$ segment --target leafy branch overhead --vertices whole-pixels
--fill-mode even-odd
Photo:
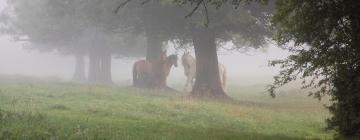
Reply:
[[[208,25],[210,21],[209,20],[208,8],[209,6],[214,7],[217,9],[221,8],[223,5],[228,4],[232,5],[234,9],[238,9],[240,5],[247,5],[251,3],[252,2],[254,2],[262,4],[268,4],[268,0],[161,0],[164,1],[169,1],[175,4],[177,4],[181,6],[186,6],[188,5],[192,7],[189,13],[183,16],[186,18],[192,17],[191,16],[202,7],[204,12],[204,16],[206,17],[206,21],[205,23],[206,27]],[[118,5],[114,11],[116,13],[118,13],[122,7],[123,7],[126,5],[130,2],[136,0],[125,0]],[[151,1],[153,0],[140,0],[142,5]]]

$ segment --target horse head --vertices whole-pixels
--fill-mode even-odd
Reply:
[[[191,53],[187,50],[185,50],[183,56],[189,55]]]
[[[175,66],[176,68],[178,65],[178,58],[176,54],[172,54],[174,55],[170,55],[168,58],[168,62],[169,60],[170,64]]]

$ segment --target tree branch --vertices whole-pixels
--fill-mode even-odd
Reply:
[[[121,8],[125,6],[125,5],[131,1],[133,0],[127,0],[123,2],[114,10],[115,15],[116,14],[117,14]]]
[[[201,2],[203,3],[203,5],[205,13],[206,22],[205,23],[205,27],[208,27],[209,21],[209,19],[207,7],[205,2]]]
[[[190,17],[196,12],[194,11],[198,11],[197,10],[201,4],[202,2],[203,4],[204,0],[199,0],[195,7],[189,14],[184,17],[186,18]]]

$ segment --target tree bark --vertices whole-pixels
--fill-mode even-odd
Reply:
[[[112,84],[113,82],[112,83],[111,72],[111,52],[107,49],[109,48],[105,48],[103,53],[101,57],[100,70],[101,73],[100,76],[101,83],[106,84]]]
[[[97,48],[99,49],[93,48],[91,51],[89,55],[89,75],[88,75],[90,84],[91,83],[98,84],[112,84],[111,71],[111,53],[109,50],[109,48],[104,47],[102,48]]]
[[[162,89],[166,87],[166,82],[164,85],[164,81],[162,81],[163,78],[161,77],[163,73],[162,65],[163,65],[161,58],[162,52],[162,40],[156,34],[152,34],[151,30],[150,29],[147,33],[147,45],[146,60],[150,62],[152,66],[152,70],[147,77],[147,78],[144,79],[143,83],[147,84],[144,86],[153,89]]]
[[[91,29],[90,28],[89,33],[92,38],[91,43],[89,47],[89,67],[88,80],[90,83],[97,84],[112,84],[111,73],[111,48],[108,46],[106,36],[104,32],[101,27],[95,27]]]
[[[160,57],[162,50],[162,42],[160,38],[158,37],[156,36],[158,35],[153,35],[149,34],[148,36],[147,34],[147,41],[146,60],[152,62],[156,62],[160,61]]]
[[[143,82],[143,84],[144,82],[146,87],[154,89],[163,89],[166,85],[162,84],[166,81],[161,81],[162,70],[161,68],[162,66],[161,58],[163,41],[161,35],[161,33],[162,27],[158,26],[155,25],[160,22],[156,17],[155,17],[150,13],[158,12],[159,1],[153,1],[148,4],[143,6],[145,7],[142,10],[141,17],[144,23],[144,29],[146,34],[147,40],[146,60],[151,63],[152,67],[152,68],[151,72],[147,75]]]
[[[220,98],[228,98],[223,89],[221,85],[218,63],[217,52],[215,40],[215,36],[214,32],[210,29],[204,28],[197,28],[192,30],[192,36],[195,50],[196,62],[196,80],[191,94],[194,96],[200,96]]]
[[[89,57],[89,66],[88,81],[91,83],[99,83],[100,71],[101,71],[100,66],[100,58],[101,58],[99,53],[93,48],[94,49],[90,50]]]
[[[73,76],[73,80],[75,81],[82,82],[86,80],[85,73],[85,66],[84,55],[82,54],[76,54],[75,57],[75,72]]]

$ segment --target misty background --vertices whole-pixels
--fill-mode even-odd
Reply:
[[[15,42],[3,35],[0,39],[0,74],[33,76],[42,77],[55,77],[67,80],[71,80],[75,68],[75,61],[73,56],[60,54],[52,52],[45,52],[43,53],[37,50],[29,49],[19,42]],[[256,84],[269,84],[271,81],[273,76],[277,73],[279,69],[274,67],[268,67],[268,61],[271,60],[284,58],[290,54],[286,51],[272,45],[264,50],[249,51],[245,53],[237,52],[219,52],[219,62],[224,64],[227,68],[227,72],[230,85],[244,85],[244,86]],[[131,74],[132,64],[138,59],[124,58],[118,58],[113,57],[112,66],[112,77],[115,83],[126,83],[131,84]],[[168,83],[170,86],[176,84],[184,84],[185,78],[182,65],[180,65],[176,68],[173,68],[168,79]],[[174,53],[175,51],[171,45],[168,50],[168,54]],[[181,57],[182,51],[177,54]],[[87,59],[85,64],[88,64]]]
[[[54,52],[42,52],[36,49],[32,49],[24,44],[14,41],[10,37],[4,36],[0,36],[0,74],[15,75],[34,76],[44,78],[52,77],[55,78],[60,78],[64,80],[71,80],[75,69],[75,58],[71,55],[66,55]],[[227,70],[228,82],[231,85],[238,85],[245,86],[257,84],[268,84],[272,82],[272,77],[278,73],[279,69],[275,67],[269,67],[268,64],[269,60],[280,59],[287,57],[290,53],[277,47],[273,44],[268,44],[268,46],[259,50],[252,50],[244,52],[238,52],[234,51],[230,52],[222,51],[218,52],[219,62],[225,65]],[[117,58],[113,56],[112,59],[112,78],[115,83],[120,83],[131,84],[132,76],[131,72],[132,64],[140,58]],[[181,64],[181,59],[178,60],[179,66],[172,69],[167,81],[170,86],[180,84],[184,84],[186,78],[184,75],[183,68]],[[170,43],[168,47],[168,54],[172,54],[176,52]],[[0,0],[0,13],[6,5],[5,0]],[[85,65],[86,63],[85,71],[88,72],[88,58],[85,58]],[[178,52],[178,57],[181,58],[183,52]],[[193,50],[190,50],[193,56],[194,56]]]

